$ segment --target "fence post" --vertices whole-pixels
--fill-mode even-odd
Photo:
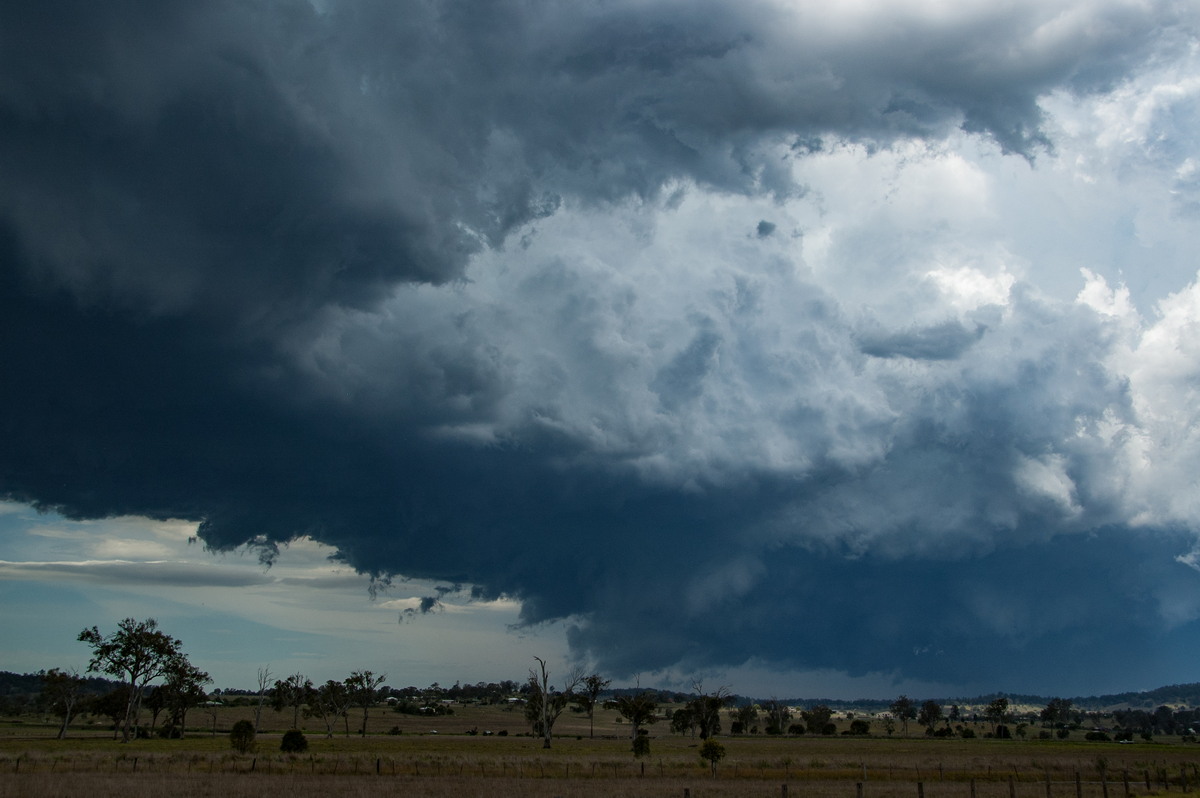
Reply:
[[[1016,794],[1015,781],[1014,776],[1010,775],[1008,778],[1009,790],[1009,798],[1016,798]]]
[[[691,798],[689,788],[684,787],[683,792],[683,798]]]
[[[1186,770],[1184,766],[1181,766],[1180,773],[1181,771],[1181,791],[1187,792],[1188,788]]]
[[[917,790],[918,798],[924,798],[924,787],[923,782],[917,781]]]
[[[863,798],[863,783],[859,781],[856,785],[856,798]]]
[[[970,798],[976,798],[976,780],[972,777],[970,780]]]
[[[1125,798],[1129,798],[1130,794],[1130,790],[1128,770],[1123,770],[1122,773],[1124,790],[1124,794]]]
[[[781,798],[788,798],[788,786],[785,782],[785,784],[781,785]]]
[[[1076,798],[1082,798],[1082,787],[1080,771],[1076,770],[1075,774],[1076,792]]]
[[[1106,770],[1101,770],[1101,781],[1103,796],[1103,798],[1109,798],[1108,792],[1107,777]]]
[[[1146,789],[1148,792],[1151,788],[1151,781],[1149,768],[1144,771],[1145,779],[1145,783]]]
[[[1045,786],[1046,798],[1051,798],[1051,794],[1052,790],[1049,770],[1047,769],[1045,772]]]

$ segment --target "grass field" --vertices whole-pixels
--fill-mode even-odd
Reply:
[[[929,739],[910,727],[910,736],[721,736],[727,754],[714,778],[698,755],[699,740],[671,734],[663,723],[651,727],[651,755],[636,760],[630,752],[628,733],[612,712],[597,712],[595,738],[590,738],[587,718],[564,713],[551,750],[527,735],[521,711],[500,707],[460,707],[452,717],[424,718],[401,715],[382,707],[372,710],[367,735],[324,737],[324,728],[312,721],[303,722],[311,749],[303,755],[281,754],[278,743],[292,716],[266,710],[255,752],[240,755],[230,749],[228,730],[236,720],[254,716],[251,708],[222,708],[190,715],[188,736],[181,740],[144,739],[121,745],[102,723],[74,725],[66,740],[55,740],[56,727],[48,719],[26,718],[0,721],[0,796],[30,798],[83,795],[92,798],[155,796],[284,796],[300,798],[311,796],[639,796],[778,796],[822,798],[916,798],[1120,798],[1167,792],[1181,794],[1200,782],[1200,745],[1171,738],[1128,744],[1059,740]],[[362,717],[350,715],[352,730]],[[507,736],[482,734],[507,730]]]

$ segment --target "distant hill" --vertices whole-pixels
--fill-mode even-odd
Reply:
[[[1109,711],[1117,709],[1154,709],[1165,704],[1174,708],[1200,708],[1200,682],[1160,687],[1154,690],[1069,698],[1076,709],[1091,711]],[[876,712],[888,710],[892,700],[862,699],[858,700],[791,698],[785,702],[793,706],[808,706],[822,704],[836,711],[852,711]],[[1042,696],[1029,694],[994,693],[972,697],[935,698],[942,705],[983,706],[1000,697],[1006,697],[1012,705],[1043,706],[1056,696]],[[909,697],[919,703],[928,697],[915,695]]]
[[[42,689],[42,680],[40,674],[34,673],[21,674],[5,671],[0,671],[0,697],[34,696],[40,693]],[[98,677],[85,677],[83,688],[83,693],[100,695],[108,692],[119,686],[120,682]]]

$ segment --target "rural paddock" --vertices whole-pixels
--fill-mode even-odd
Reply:
[[[85,795],[89,798],[133,798],[168,795],[178,798],[227,798],[347,796],[528,796],[535,798],[613,796],[696,798],[759,796],[766,798],[1111,798],[1192,792],[1200,779],[1200,745],[1177,742],[1126,744],[1047,741],[722,737],[727,753],[714,778],[699,760],[694,740],[670,735],[652,740],[652,755],[638,761],[627,753],[628,740],[563,738],[548,752],[528,737],[488,738],[442,735],[314,740],[311,753],[289,756],[276,752],[277,740],[262,738],[258,752],[244,755],[221,749],[221,738],[197,738],[180,741],[140,741],[126,745],[93,738],[54,740],[9,737],[0,751],[0,797],[39,798]]]

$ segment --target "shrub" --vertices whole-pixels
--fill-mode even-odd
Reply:
[[[870,725],[869,721],[862,719],[856,719],[851,722],[848,732],[852,735],[869,735]]]
[[[306,736],[299,730],[293,729],[286,732],[283,736],[281,741],[280,750],[287,753],[302,753],[308,750],[308,742]]]
[[[246,753],[253,750],[255,746],[255,731],[253,723],[251,721],[243,719],[236,722],[231,729],[230,736],[231,747],[241,753]]]
[[[801,735],[805,734],[806,730],[805,726],[802,724],[797,723],[791,724],[788,728],[788,734],[795,735]]]
[[[836,725],[831,722],[826,724],[822,728],[821,733],[824,735],[835,735],[837,731]]]
[[[976,734],[974,730],[968,727],[969,728],[963,728],[961,735],[963,739],[972,739],[976,737]]]
[[[1005,725],[1001,724],[996,727],[995,738],[1000,739],[1011,739],[1012,735],[1010,729]]]
[[[1085,740],[1092,741],[1110,741],[1109,735],[1103,732],[1095,731],[1090,731],[1085,734]]]
[[[642,729],[632,742],[632,750],[635,757],[639,758],[650,754],[650,740],[647,734]]]
[[[1070,734],[1070,730],[1066,728],[1061,728],[1056,731],[1056,736],[1060,739],[1067,739]]]

